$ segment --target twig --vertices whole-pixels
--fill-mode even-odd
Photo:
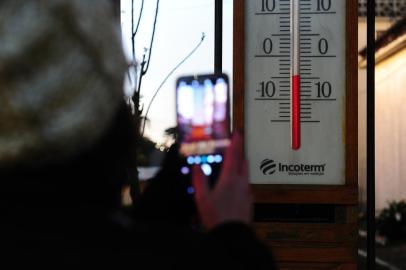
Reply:
[[[131,24],[132,26],[132,33],[131,37],[132,41],[132,48],[133,64],[135,65],[136,60],[135,57],[135,38],[138,31],[141,20],[143,14],[144,4],[144,0],[142,0],[140,11],[138,18],[137,26],[136,27],[134,31],[134,0],[132,0],[131,4],[132,20]]]
[[[189,58],[194,54],[201,45],[203,42],[205,38],[205,34],[203,33],[200,41],[194,49],[179,63],[171,70],[159,86],[155,92],[147,108],[146,115],[145,113],[145,118],[147,118],[149,111],[154,100],[157,95],[162,87],[172,74]],[[142,130],[141,135],[142,136],[144,135],[145,127],[146,122],[144,121]]]
[[[142,0],[140,11],[137,24],[135,31],[133,29],[132,33],[132,37],[133,35],[134,39],[138,31],[141,19],[143,14],[144,4],[144,0]],[[135,0],[131,0],[133,1]]]
[[[139,77],[138,86],[136,90],[137,94],[141,92],[142,80],[143,78],[146,74],[148,70],[150,64],[152,53],[153,46],[156,28],[157,19],[159,10],[159,4],[160,0],[157,0],[154,22],[153,26],[153,30],[152,34],[151,39],[149,50],[149,55],[147,60],[145,60],[146,58],[146,52],[144,52],[143,59],[141,63],[141,69]]]
[[[155,33],[157,20],[159,9],[159,4],[160,0],[157,0],[156,8],[155,13],[155,17],[154,19],[153,30],[150,44],[149,51],[149,55],[147,60],[145,70],[143,67],[142,74],[143,75],[145,75],[147,72],[148,71],[151,60],[153,44],[154,42]]]
[[[138,91],[140,90],[138,89],[137,88],[137,66],[136,62],[135,45],[135,40],[139,27],[143,13],[144,7],[144,0],[142,0],[141,5],[140,12],[138,18],[137,25],[135,28],[134,21],[134,0],[131,0],[131,32],[132,52],[132,64],[131,62],[130,68],[128,72],[128,77],[131,85],[133,84],[130,73],[130,71],[133,67],[134,71],[133,70],[134,81],[134,93]],[[135,103],[134,98],[133,101]]]

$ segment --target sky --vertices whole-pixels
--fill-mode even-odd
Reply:
[[[204,32],[206,37],[199,49],[172,75],[161,89],[152,105],[148,116],[150,120],[146,127],[145,135],[158,143],[165,142],[164,132],[165,128],[176,126],[175,111],[175,82],[178,77],[186,75],[213,73],[214,67],[214,0],[160,0],[159,12],[157,22],[151,61],[149,69],[143,80],[141,91],[142,98],[141,102],[144,106],[144,113],[154,93],[167,75],[200,41]],[[156,0],[145,0],[144,9],[139,29],[136,36],[136,59],[141,62],[144,49],[149,47],[155,14]],[[233,7],[232,0],[223,0],[223,18],[223,69],[226,74],[232,76],[232,11]],[[121,0],[121,19],[124,51],[129,59],[131,59],[131,0]],[[134,14],[136,23],[140,12],[141,0],[135,0]]]

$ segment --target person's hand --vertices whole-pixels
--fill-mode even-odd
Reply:
[[[248,177],[248,166],[243,154],[243,142],[240,134],[234,134],[231,144],[226,152],[223,167],[219,178],[213,190],[209,188],[208,180],[198,165],[193,168],[193,184],[195,191],[195,199],[200,216],[203,224],[207,229],[211,229],[222,223],[234,221],[242,222],[246,224],[250,224],[252,213],[252,197]]]

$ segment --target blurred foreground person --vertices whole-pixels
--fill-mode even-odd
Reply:
[[[236,135],[226,157],[224,170],[216,187],[211,191],[200,169],[194,170],[194,181],[196,204],[204,229],[197,227],[195,206],[179,176],[179,160],[175,147],[168,155],[161,171],[152,181],[132,211],[121,211],[121,191],[134,151],[135,126],[130,111],[123,102],[122,82],[127,68],[120,44],[119,26],[115,24],[109,3],[103,0],[53,0],[45,1],[8,0],[0,2],[0,228],[0,266],[7,265],[7,269],[26,267],[51,267],[57,269],[68,267],[130,267],[136,269],[205,269],[209,268],[240,269],[273,269],[267,250],[256,238],[249,226],[251,215],[251,197],[249,189],[246,164],[243,158],[241,137]]]

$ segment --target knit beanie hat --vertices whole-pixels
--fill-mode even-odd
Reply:
[[[113,16],[113,8],[108,0],[2,0],[0,4],[0,169],[18,166],[25,166],[68,158],[94,144],[101,136],[110,124],[123,97],[123,85],[124,75],[127,67],[121,46],[119,24]]]

